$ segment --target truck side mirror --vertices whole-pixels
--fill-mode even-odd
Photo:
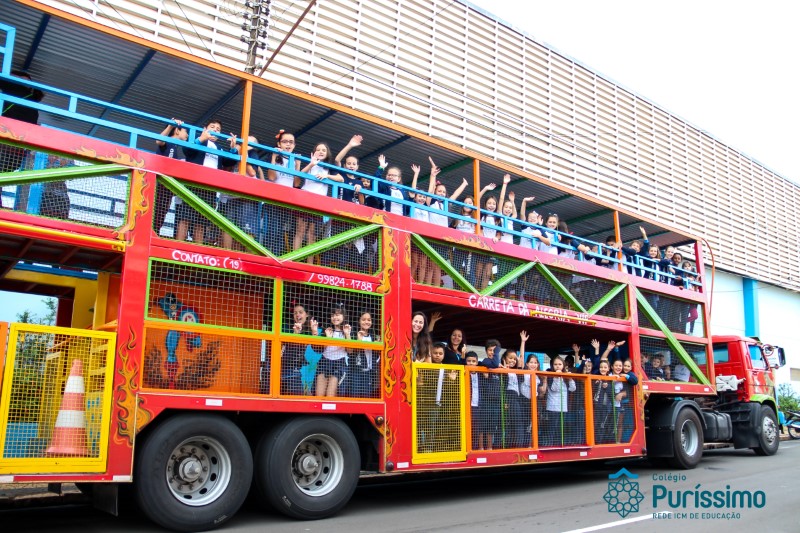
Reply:
[[[783,347],[774,347],[769,345],[765,345],[762,349],[764,350],[764,353],[767,357],[771,368],[780,368],[786,364],[785,357],[785,353]],[[769,351],[766,349],[769,348]]]

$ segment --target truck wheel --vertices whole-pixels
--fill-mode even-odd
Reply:
[[[330,516],[345,506],[351,497],[357,485],[360,471],[360,457],[358,444],[350,429],[340,419],[324,417],[290,419],[262,436],[255,455],[257,484],[263,496],[276,510],[290,517],[301,519],[318,519]]]
[[[239,428],[227,418],[211,415],[188,414],[176,416],[159,425],[147,438],[140,450],[136,461],[134,490],[140,509],[153,521],[166,528],[179,531],[198,531],[216,528],[232,517],[244,502],[251,484],[253,463],[249,444]]]
[[[773,410],[769,407],[765,405],[761,407],[759,420],[760,432],[757,432],[756,437],[758,441],[758,445],[752,449],[757,455],[764,456],[774,455],[778,451],[780,440],[778,430],[778,425],[776,416]]]
[[[670,464],[673,468],[691,469],[697,466],[702,457],[703,449],[703,431],[700,419],[695,411],[689,408],[684,408],[678,413],[672,437],[673,438],[674,456],[668,460]]]

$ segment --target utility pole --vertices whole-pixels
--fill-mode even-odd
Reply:
[[[241,27],[245,33],[241,36],[241,41],[245,43],[247,47],[247,56],[245,68],[245,72],[253,74],[258,66],[257,62],[259,58],[259,50],[266,50],[269,23],[270,7],[271,0],[245,0],[244,5],[246,10],[242,13],[244,21]]]

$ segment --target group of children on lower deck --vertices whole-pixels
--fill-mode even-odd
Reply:
[[[417,312],[413,317],[417,322],[413,341],[415,362],[431,362],[435,364],[463,364],[469,367],[516,370],[512,372],[498,373],[469,370],[465,376],[469,381],[467,390],[472,426],[472,450],[484,450],[531,447],[532,443],[532,399],[536,397],[538,428],[538,442],[541,447],[585,444],[585,384],[577,382],[567,374],[594,374],[606,379],[594,379],[590,381],[594,416],[595,444],[606,444],[625,441],[632,426],[632,419],[626,419],[626,407],[633,395],[633,386],[639,383],[630,359],[608,358],[612,351],[625,342],[610,341],[604,354],[599,353],[599,341],[591,341],[596,352],[595,357],[583,356],[578,367],[571,365],[579,355],[579,348],[574,344],[575,356],[550,358],[550,374],[539,375],[540,363],[537,353],[528,353],[523,363],[528,335],[524,330],[520,334],[520,348],[502,351],[498,340],[491,339],[485,342],[485,356],[481,361],[475,351],[467,351],[462,329],[454,329],[449,342],[431,344],[430,359],[422,356],[430,336],[426,328],[427,320],[424,314]],[[418,406],[418,439],[424,451],[443,451],[436,445],[442,440],[441,434],[448,435],[451,446],[458,419],[458,395],[441,393],[449,387],[457,387],[458,372],[441,369],[437,379],[422,379],[417,383],[422,401]],[[442,316],[435,312],[431,320],[434,325]],[[424,400],[435,395],[437,402]],[[524,369],[535,373],[522,373]]]

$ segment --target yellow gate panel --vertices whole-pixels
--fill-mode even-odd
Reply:
[[[0,400],[0,474],[69,473],[100,473],[106,470],[111,408],[115,333],[28,324],[11,324]]]
[[[465,372],[463,366],[414,363],[413,368],[412,392],[413,396],[412,422],[413,442],[412,459],[415,464],[453,462],[466,461],[466,455],[465,384]]]

